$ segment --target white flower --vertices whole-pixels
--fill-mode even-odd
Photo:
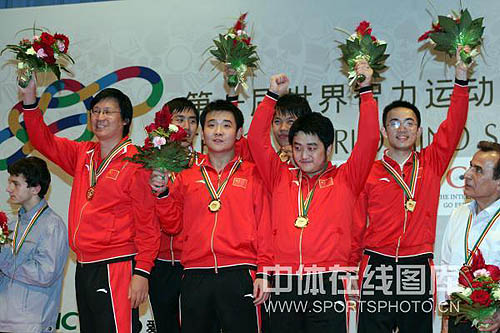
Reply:
[[[17,65],[18,69],[23,69],[24,67],[24,62],[19,62]]]
[[[490,272],[487,270],[483,268],[483,269],[476,270],[473,274],[475,278],[476,277],[483,276],[488,277],[490,276]]]
[[[64,42],[60,40],[56,40],[56,44],[58,48],[59,51],[62,52],[64,51],[65,47]]]
[[[229,38],[230,38],[234,39],[236,36],[236,35],[232,33],[229,33],[227,34],[223,37],[227,40]]]
[[[465,296],[468,297],[472,294],[473,290],[470,288],[465,288],[463,292],[461,293]]]
[[[494,300],[499,301],[500,299],[500,287],[497,288],[496,288],[492,291],[492,295],[493,299],[496,299]]]
[[[239,30],[236,32],[237,36],[246,35],[246,32],[243,30]]]
[[[354,41],[357,37],[357,33],[354,33],[350,35],[347,39],[350,41]]]
[[[36,53],[33,47],[30,47],[26,52],[26,54],[31,55],[35,55]]]
[[[472,289],[470,288],[466,288],[460,285],[456,285],[454,286],[450,286],[448,290],[448,294],[450,295],[456,293],[456,294],[460,294],[466,297],[470,296],[472,292]]]
[[[40,48],[36,53],[37,57],[39,58],[43,58],[48,56],[45,52],[43,48]]]
[[[155,148],[159,148],[164,145],[166,144],[166,139],[163,137],[155,136],[152,141]]]
[[[178,132],[179,128],[174,124],[169,124],[168,130],[171,132],[175,132],[174,133]]]

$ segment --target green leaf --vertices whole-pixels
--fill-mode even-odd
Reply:
[[[463,32],[470,28],[472,21],[471,15],[467,9],[461,11],[460,24],[459,23],[460,32]]]
[[[439,32],[435,33],[431,33],[430,36],[431,40],[435,42],[436,44],[436,50],[438,46],[442,47],[446,47],[446,49],[450,49],[453,45],[453,43],[455,40],[454,36],[450,34],[442,32]]]
[[[442,27],[444,31],[452,34],[455,36],[457,36],[459,34],[459,30],[457,25],[455,21],[452,19],[446,16],[439,16],[439,23],[441,27]]]

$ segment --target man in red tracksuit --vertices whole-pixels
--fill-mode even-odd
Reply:
[[[328,161],[328,155],[332,152],[334,131],[330,120],[318,113],[311,113],[298,118],[290,129],[289,138],[296,167],[281,162],[272,146],[269,133],[277,98],[288,91],[288,79],[284,74],[272,76],[268,93],[257,109],[249,131],[248,140],[252,154],[265,184],[271,195],[271,209],[274,252],[276,268],[276,293],[271,295],[270,306],[274,303],[278,307],[270,307],[271,331],[276,332],[334,332],[347,331],[347,302],[340,278],[334,271],[342,271],[347,266],[350,252],[351,218],[353,206],[364,184],[376,154],[378,139],[378,123],[377,106],[371,90],[371,76],[373,72],[365,61],[357,65],[357,71],[367,77],[360,89],[361,98],[359,128],[359,138],[348,161],[337,168]],[[290,283],[291,287],[285,291],[277,290]]]
[[[161,238],[160,249],[153,270],[151,271],[149,295],[157,333],[180,332],[179,311],[179,301],[183,268],[180,262],[181,257],[183,240],[182,233],[176,234],[167,234],[162,231]],[[166,103],[172,115],[172,123],[185,129],[187,135],[181,145],[190,149],[194,154],[191,163],[195,167],[199,162],[198,158],[199,154],[194,152],[193,141],[197,135],[199,120],[199,112],[193,103],[186,98],[185,97],[175,98]],[[167,180],[171,182],[175,180],[176,175],[172,174]]]
[[[435,237],[436,219],[441,179],[453,155],[466,123],[468,107],[467,68],[461,61],[456,66],[456,78],[447,118],[440,126],[434,137],[432,144],[418,152],[413,149],[421,132],[419,111],[414,105],[403,101],[396,101],[384,108],[382,133],[388,142],[389,146],[381,160],[375,162],[357,204],[354,221],[356,226],[353,242],[351,265],[357,266],[363,253],[359,269],[360,299],[358,310],[358,332],[391,332],[398,326],[400,332],[431,332],[433,315],[433,266],[432,261]]]
[[[130,99],[119,90],[110,88],[103,90],[93,98],[89,114],[92,128],[98,142],[77,142],[55,136],[44,122],[42,114],[36,103],[36,87],[33,79],[26,89],[20,89],[23,96],[24,118],[30,141],[35,148],[73,177],[73,181],[69,212],[69,243],[77,257],[76,280],[76,293],[81,332],[139,332],[138,307],[148,295],[148,278],[159,248],[159,226],[153,219],[155,199],[148,186],[149,172],[139,166],[123,159],[133,156],[137,151],[128,137],[133,111]]]
[[[184,171],[177,175],[174,183],[163,189],[155,171],[151,180],[153,190],[162,192],[156,204],[156,212],[164,232],[174,234],[182,230],[184,240],[181,259],[185,274],[182,281],[181,298],[182,332],[214,332],[219,324],[223,331],[258,332],[258,307],[266,298],[267,281],[263,273],[264,267],[273,265],[268,197],[254,164],[241,159],[240,155],[235,154],[235,142],[242,136],[243,116],[240,110],[229,102],[221,100],[209,103],[200,118],[205,143],[209,153],[198,165]]]

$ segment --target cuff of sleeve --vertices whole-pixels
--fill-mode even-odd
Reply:
[[[358,90],[359,95],[366,94],[364,93],[369,93],[373,91],[373,88],[370,84],[369,86],[363,87]]]
[[[268,90],[266,94],[266,96],[274,100],[275,101],[277,101],[279,99],[279,95],[275,93]]]
[[[468,86],[468,82],[470,81],[466,80],[460,80],[456,78],[455,79],[455,84],[463,87],[467,87]]]
[[[256,273],[256,278],[261,278],[266,280],[270,282],[272,282],[272,275],[270,275],[265,273],[259,272],[261,273]]]
[[[32,110],[37,108],[38,106],[38,102],[35,102],[35,103],[27,105],[26,106],[23,102],[23,109],[26,110]]]
[[[142,276],[143,277],[148,278],[150,277],[150,273],[147,271],[141,269],[135,268],[134,269],[133,274],[136,275]]]
[[[169,193],[169,189],[167,186],[166,190],[158,195],[157,198],[160,199],[168,197]]]
[[[231,102],[238,102],[238,95],[230,96],[231,95],[226,95],[226,101]]]

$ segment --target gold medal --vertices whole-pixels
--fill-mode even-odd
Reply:
[[[304,228],[308,225],[308,218],[304,216],[299,216],[295,221],[295,227],[303,229]]]
[[[406,209],[411,212],[413,212],[415,208],[416,204],[416,203],[417,202],[412,199],[408,199],[405,204]]]
[[[211,212],[215,212],[214,213],[219,211],[221,207],[221,202],[218,200],[213,200],[209,203],[208,207]]]
[[[91,186],[93,187],[89,187],[86,193],[86,197],[88,201],[92,200],[93,197],[95,193],[95,187]]]

